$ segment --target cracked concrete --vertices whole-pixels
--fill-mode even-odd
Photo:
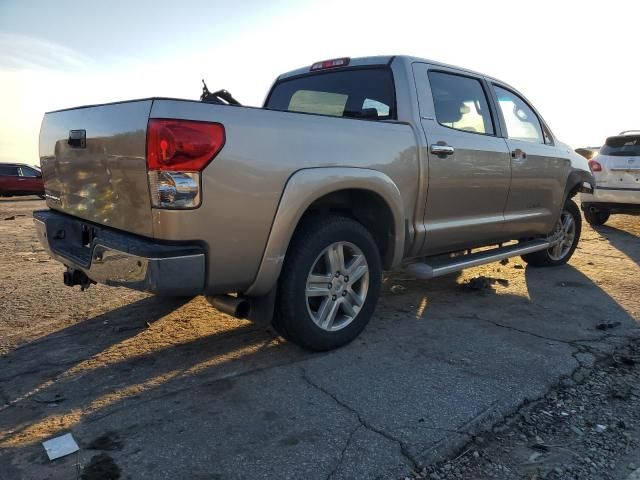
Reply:
[[[313,382],[310,378],[304,367],[301,367],[303,373],[302,378],[310,385],[319,390],[334,400],[339,405],[356,416],[361,426],[385,438],[390,441],[398,444],[400,451],[404,457],[413,468],[418,468],[419,464],[407,449],[406,445],[400,440],[394,437],[380,428],[377,428],[365,420],[358,410],[341,401],[338,397],[319,385]],[[350,435],[343,454],[351,439],[352,435]],[[340,457],[339,463],[341,462],[342,456]]]
[[[612,218],[611,226],[595,231],[585,227],[583,242],[569,266],[553,269],[512,268],[514,263],[490,265],[430,281],[417,281],[400,272],[388,276],[376,315],[362,336],[346,348],[323,354],[311,354],[247,323],[216,313],[201,297],[188,301],[165,300],[99,285],[84,293],[61,286],[62,266],[39,257],[30,219],[19,217],[14,221],[0,223],[0,296],[3,300],[0,325],[1,402],[12,405],[0,412],[0,479],[37,478],[65,479],[75,475],[75,457],[49,462],[39,442],[70,430],[82,448],[106,431],[115,431],[123,441],[123,449],[109,452],[127,478],[210,478],[346,479],[397,478],[420,466],[449,457],[475,436],[528,403],[541,398],[558,383],[581,379],[597,360],[638,334],[639,299],[640,227],[627,217]],[[482,292],[464,288],[465,283],[478,274],[508,280]],[[36,201],[0,202],[0,213],[26,211],[39,205]],[[621,322],[615,329],[600,331],[595,326],[603,322]],[[95,452],[80,448],[79,461],[84,465]],[[400,294],[389,293],[395,283],[406,287]],[[17,280],[25,288],[13,289]]]

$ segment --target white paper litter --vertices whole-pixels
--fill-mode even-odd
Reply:
[[[79,448],[71,433],[69,433],[43,442],[42,444],[45,449],[50,461],[66,456],[79,450]]]

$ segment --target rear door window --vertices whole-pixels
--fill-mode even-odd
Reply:
[[[436,119],[441,125],[458,130],[475,133],[493,135],[495,132],[486,95],[480,80],[465,76],[432,71],[428,74],[434,103]]]
[[[268,109],[343,117],[378,120],[391,119],[395,116],[395,100],[392,72],[387,68],[368,68],[364,69],[351,69],[310,74],[280,81],[273,88],[265,105]]]
[[[600,150],[600,154],[614,156],[640,156],[640,135],[625,135],[621,136],[609,137],[606,141],[605,145],[602,146]]]

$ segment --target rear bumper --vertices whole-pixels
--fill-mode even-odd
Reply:
[[[610,188],[605,188],[597,187],[592,194],[582,193],[580,197],[582,204],[615,204],[622,208],[627,205],[631,208],[640,208],[640,185],[638,189]]]
[[[81,270],[93,281],[111,286],[122,286],[136,290],[171,296],[193,296],[203,292],[205,283],[205,255],[203,249],[197,245],[170,244],[158,243],[152,240],[92,224],[73,217],[50,210],[40,210],[33,214],[38,239],[51,256],[73,270]]]

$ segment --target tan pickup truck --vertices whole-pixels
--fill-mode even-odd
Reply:
[[[207,295],[215,306],[228,314],[271,322],[284,337],[317,351],[334,348],[356,338],[371,318],[380,292],[382,273],[408,262],[416,275],[428,278],[517,255],[534,266],[562,265],[571,257],[580,236],[581,217],[572,197],[579,191],[592,192],[593,179],[585,159],[558,141],[537,111],[512,86],[479,73],[418,58],[391,56],[323,61],[279,76],[261,108],[164,98],[153,98],[62,110],[45,114],[40,135],[40,157],[48,209],[33,213],[41,243],[65,266],[64,283],[85,288],[95,282],[167,295]]]

